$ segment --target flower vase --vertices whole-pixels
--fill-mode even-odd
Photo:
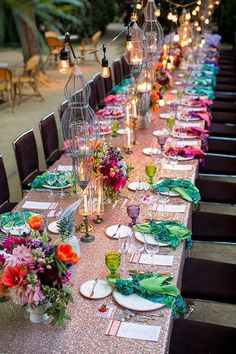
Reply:
[[[46,312],[48,305],[46,304],[39,304],[39,305],[33,308],[28,308],[28,312],[30,313],[30,320],[32,323],[39,324],[43,323],[47,321],[49,317]]]
[[[74,252],[79,256],[80,254],[80,247],[78,239],[75,235],[71,235],[66,239],[65,243],[71,245]]]

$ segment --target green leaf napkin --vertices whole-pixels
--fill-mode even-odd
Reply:
[[[145,234],[151,234],[155,240],[160,242],[167,243],[173,248],[175,249],[182,241],[187,240],[187,248],[191,248],[192,244],[191,239],[192,232],[181,223],[176,221],[166,221],[156,222],[153,220],[148,223],[142,224],[137,224],[134,226],[134,230]]]
[[[179,314],[183,314],[187,313],[187,309],[183,299],[180,294],[180,292],[176,285],[171,282],[173,278],[172,276],[166,276],[159,274],[134,274],[132,276],[132,280],[120,279],[109,279],[108,282],[112,285],[114,285],[117,291],[124,295],[129,295],[135,293],[140,296],[150,301],[157,303],[162,303],[173,310],[173,313],[175,317]]]
[[[31,181],[31,187],[35,189],[40,188],[41,188],[46,185],[50,187],[47,181],[51,174],[52,173],[45,172],[45,173],[41,175],[36,177],[32,183]],[[59,181],[60,175],[65,175],[65,172],[58,172],[56,173],[57,177],[57,180],[53,183],[53,187],[58,187],[58,188],[66,186],[69,184],[71,184],[71,178],[69,173],[66,173],[67,178],[66,181],[62,183]]]
[[[166,179],[161,182],[152,185],[152,189],[156,192],[170,192],[170,191],[174,192],[178,194],[184,199],[195,204],[196,204],[200,201],[201,197],[198,189],[192,182],[188,180],[174,179]]]

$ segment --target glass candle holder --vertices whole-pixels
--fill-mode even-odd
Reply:
[[[103,220],[101,216],[104,214],[104,201],[103,186],[103,182],[102,178],[97,177],[93,182],[94,193],[93,200],[93,210],[96,217],[93,221],[95,224],[99,224],[103,222]]]
[[[93,226],[89,226],[88,223],[88,216],[92,214],[93,212],[93,188],[91,188],[91,184],[83,191],[82,196],[82,201],[79,206],[79,214],[83,216],[83,223],[76,228],[76,230],[85,233],[85,235],[80,238],[81,241],[87,243],[94,241],[95,237],[94,236],[89,234],[89,233],[93,228]]]

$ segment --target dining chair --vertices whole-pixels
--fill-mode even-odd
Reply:
[[[34,133],[32,128],[22,134],[13,141],[13,147],[15,155],[21,187],[22,189],[22,194],[30,189],[30,183],[39,175],[43,173],[43,171],[39,171],[39,167],[38,152],[35,138]]]
[[[176,319],[173,323],[173,325],[170,342],[168,354],[235,354],[235,344],[236,328],[197,321],[186,319]]]
[[[111,67],[109,67],[110,71],[110,76],[108,78],[104,79],[105,89],[105,95],[109,95],[112,91],[113,87],[113,76],[112,72]]]
[[[203,241],[222,243],[220,242],[229,243],[236,243],[236,216],[234,215],[221,214],[212,212],[195,210],[192,214],[192,241],[198,241],[205,242]]]
[[[121,62],[123,74],[123,78],[125,78],[129,76],[130,74],[130,70],[129,66],[124,57],[124,55],[122,55],[120,59],[121,59]]]
[[[61,156],[63,152],[63,151],[59,149],[59,143],[57,127],[54,113],[53,112],[42,118],[39,124],[39,127],[41,135],[43,146],[45,158],[47,166],[52,166]]]
[[[1,68],[0,66],[0,90],[1,98],[4,102],[6,99],[10,103],[12,110],[13,113],[14,111],[14,104],[15,106],[13,90],[12,75],[12,71],[8,68]]]
[[[94,52],[95,60],[98,62],[100,62],[99,58],[96,51],[98,46],[99,41],[102,33],[101,31],[97,31],[89,38],[83,38],[79,47],[79,51],[80,51],[82,56],[82,60],[85,61],[86,59],[86,53],[93,52]]]
[[[181,294],[184,298],[211,301],[228,304],[236,304],[236,264],[232,264],[197,258],[188,257],[186,258],[183,270],[182,281]]]
[[[212,121],[211,126],[208,128],[210,136],[236,138],[236,124],[229,123],[225,123],[225,124]]]
[[[16,203],[10,202],[10,194],[7,176],[4,164],[2,155],[0,155],[0,214],[7,212],[9,212],[18,204]]]
[[[232,155],[236,155],[236,139],[229,138],[223,137],[213,137],[209,136],[207,141],[208,145],[208,153],[217,154]]]
[[[45,61],[45,65],[49,67],[53,65],[56,66],[58,57],[60,54],[60,52],[64,45],[63,41],[60,40],[55,32],[49,31],[50,32],[45,32],[45,39],[49,52]]]
[[[199,174],[202,175],[216,175],[235,176],[236,174],[236,157],[234,156],[229,156],[213,154],[207,154],[202,164],[200,164],[199,169]]]
[[[224,181],[214,180],[202,178],[197,178],[195,182],[196,187],[199,189],[201,197],[201,202],[214,203],[236,204],[236,183],[233,183]]]
[[[212,112],[217,111],[232,112],[236,112],[236,104],[234,102],[220,101],[214,101],[213,105],[211,109]]]
[[[218,123],[229,124],[236,124],[236,112],[227,112],[220,111],[216,112],[212,112],[212,122]],[[236,99],[236,94],[235,97],[234,99]]]
[[[68,106],[68,102],[70,101],[66,100],[62,102],[58,107],[58,112],[60,120],[61,120],[64,113]]]
[[[20,104],[22,100],[22,96],[35,96],[40,97],[41,101],[44,101],[44,99],[40,92],[38,88],[36,77],[36,75],[39,65],[40,60],[40,56],[38,55],[33,55],[27,62],[21,74],[17,75],[18,76],[13,76],[12,80],[14,87],[14,96],[19,95]],[[22,91],[25,84],[27,84],[33,89],[34,93],[34,94],[23,93]]]
[[[120,59],[116,59],[113,63],[112,66],[113,70],[114,82],[115,85],[119,85],[122,82],[123,78],[123,74],[121,66],[121,62]]]
[[[93,79],[92,79],[88,81],[88,84],[91,90],[91,93],[89,99],[89,103],[90,107],[94,110],[96,110],[97,104],[98,103],[97,100],[97,92],[96,85]]]
[[[97,73],[97,74],[93,76],[93,80],[96,88],[97,102],[98,106],[102,104],[104,104],[103,103],[105,96],[105,87],[104,80],[100,73]]]

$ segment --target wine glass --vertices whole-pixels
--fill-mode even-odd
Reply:
[[[164,219],[165,208],[166,204],[170,201],[170,197],[169,192],[165,192],[165,194],[159,193],[159,202],[161,206],[162,204],[162,219]]]
[[[106,278],[108,279],[111,278],[113,279],[120,278],[119,274],[116,272],[120,266],[121,256],[122,255],[118,252],[114,251],[110,251],[105,254],[105,263],[110,272],[110,274],[108,274]]]
[[[60,182],[61,188],[61,190],[60,197],[64,197],[65,195],[63,188],[63,185],[64,187],[66,180],[67,182],[67,177],[65,173],[62,173],[58,174],[58,179],[57,177],[59,184]]]
[[[140,205],[130,204],[132,205],[128,205],[127,209],[127,213],[128,215],[132,220],[132,222],[127,225],[130,227],[131,227],[135,225],[138,217],[140,213]]]
[[[56,173],[52,172],[53,173],[48,173],[47,176],[46,180],[48,185],[50,186],[50,192],[49,197],[52,198],[53,198],[53,188],[52,188],[54,184],[57,180],[57,176]]]
[[[175,117],[171,116],[170,115],[167,119],[167,127],[170,133],[172,132],[175,126]]]
[[[145,170],[147,176],[147,180],[149,184],[153,184],[154,182],[154,178],[156,174],[157,168],[155,164],[151,163],[150,163],[146,165]]]
[[[146,239],[146,235],[143,233],[142,235],[145,242],[145,250],[147,254],[151,256],[151,267],[154,267],[154,261],[153,263],[154,259],[153,260],[155,254],[156,255],[157,255],[159,251],[159,240],[157,236],[155,236],[155,239],[156,243],[152,245],[148,243]]]
[[[129,252],[130,248],[130,233],[127,233],[127,235],[125,235],[125,239],[123,236],[121,239],[120,234],[121,233],[118,233],[119,247],[119,251],[121,254],[122,262],[122,266],[121,271],[125,273],[126,269],[126,257]]]

